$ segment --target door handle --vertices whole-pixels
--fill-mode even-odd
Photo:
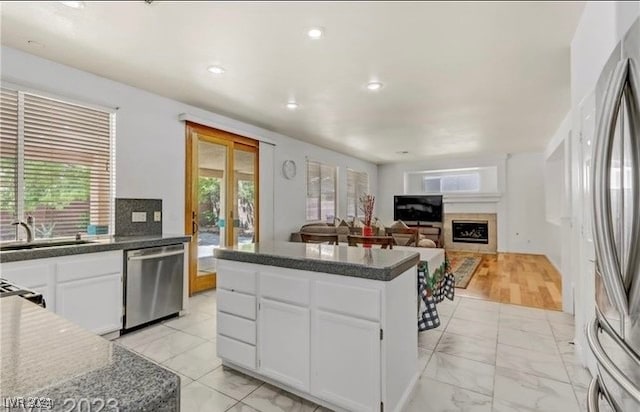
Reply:
[[[194,235],[198,232],[199,228],[199,227],[196,221],[197,219],[197,215],[195,211],[192,211],[192,234]]]
[[[132,256],[128,257],[128,260],[132,261],[143,260],[153,259],[165,257],[175,256],[184,254],[184,251],[180,250],[180,251],[171,252],[167,252],[149,255]]]
[[[604,96],[604,104],[597,130],[597,137],[594,150],[592,182],[593,186],[593,228],[595,233],[594,242],[598,267],[602,274],[604,284],[610,299],[621,315],[628,315],[628,300],[623,283],[622,270],[616,251],[611,216],[610,189],[610,163],[616,122],[629,70],[629,59],[624,59],[617,64]]]

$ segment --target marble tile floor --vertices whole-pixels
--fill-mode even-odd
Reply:
[[[439,328],[419,334],[419,366],[421,375],[411,401],[405,410],[409,412],[438,411],[535,411],[554,412],[586,411],[586,389],[590,379],[589,371],[581,367],[575,356],[573,345],[569,343],[572,337],[573,317],[559,312],[504,304],[463,297],[457,297],[454,302],[445,301],[439,306],[442,324]],[[210,290],[190,298],[189,314],[181,318],[166,321],[120,338],[115,341],[182,376],[181,411],[241,412],[322,412],[326,409],[260,381],[224,368],[216,354],[215,327],[216,293]]]

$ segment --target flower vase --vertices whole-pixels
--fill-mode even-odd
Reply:
[[[364,226],[362,230],[362,235],[365,237],[372,237],[374,233],[373,231],[373,227],[371,226]],[[371,244],[366,242],[363,245],[364,248],[371,248]]]

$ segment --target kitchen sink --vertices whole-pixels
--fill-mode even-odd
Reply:
[[[57,241],[38,241],[30,243],[26,243],[22,242],[18,243],[12,243],[0,244],[0,251],[10,251],[25,250],[45,248],[68,246],[88,244],[95,243],[95,241],[85,240],[59,240]]]

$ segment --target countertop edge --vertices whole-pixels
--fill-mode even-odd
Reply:
[[[417,252],[388,267],[382,268],[373,268],[364,266],[360,264],[324,261],[319,259],[304,258],[304,259],[266,254],[254,253],[249,253],[241,251],[228,249],[215,249],[215,255],[218,259],[265,265],[317,272],[381,281],[391,281],[419,262],[421,256]]]
[[[26,250],[0,252],[0,263],[6,263],[39,259],[52,258],[72,255],[103,252],[117,250],[126,250],[158,246],[164,246],[173,244],[189,242],[192,237],[183,235],[177,235],[177,236],[143,239],[133,236],[129,240],[125,237],[108,243],[102,243],[100,242],[77,245],[64,246]]]

